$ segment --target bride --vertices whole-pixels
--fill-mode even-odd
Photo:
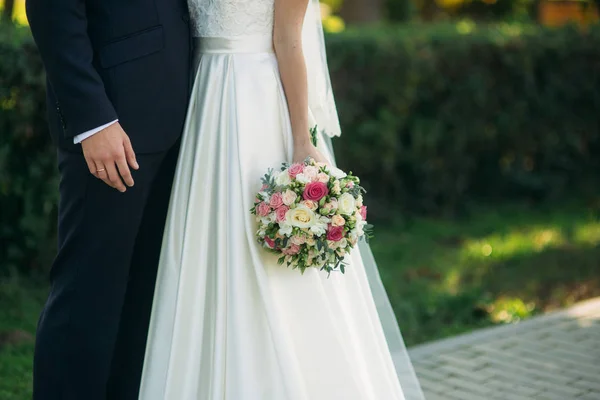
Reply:
[[[196,39],[197,69],[166,226],[140,393],[140,400],[352,400],[394,400],[423,398],[368,248],[354,249],[345,275],[308,270],[304,275],[277,264],[277,257],[262,250],[255,239],[255,222],[249,211],[263,172],[284,162],[301,161],[308,157],[333,164],[333,155],[322,133],[316,148],[310,143],[309,128],[315,123],[330,135],[339,135],[339,124],[329,85],[317,0],[188,0]]]

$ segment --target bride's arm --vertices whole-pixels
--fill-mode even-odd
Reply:
[[[290,115],[294,144],[294,161],[299,162],[309,156],[320,162],[325,162],[326,160],[311,143],[308,116],[308,87],[307,72],[302,43],[302,34],[303,24],[309,0],[275,0],[274,46],[279,66],[280,74],[287,100]]]

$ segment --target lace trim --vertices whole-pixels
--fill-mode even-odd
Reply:
[[[274,0],[188,0],[188,3],[194,31],[194,35],[200,37],[227,37],[260,34],[271,35],[273,30],[274,8]]]

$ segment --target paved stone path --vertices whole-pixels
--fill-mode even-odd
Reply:
[[[577,304],[569,309],[534,318],[517,324],[491,328],[412,348],[409,352],[422,385],[427,400],[569,400],[573,399],[590,400],[600,400],[600,298]]]

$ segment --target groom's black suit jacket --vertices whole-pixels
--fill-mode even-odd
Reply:
[[[32,31],[47,70],[50,132],[60,147],[69,150],[80,150],[81,146],[72,144],[75,136],[118,119],[132,141],[134,150],[139,153],[158,152],[166,149],[175,142],[181,133],[186,113],[189,91],[191,62],[189,17],[186,0],[27,0],[27,13]]]

